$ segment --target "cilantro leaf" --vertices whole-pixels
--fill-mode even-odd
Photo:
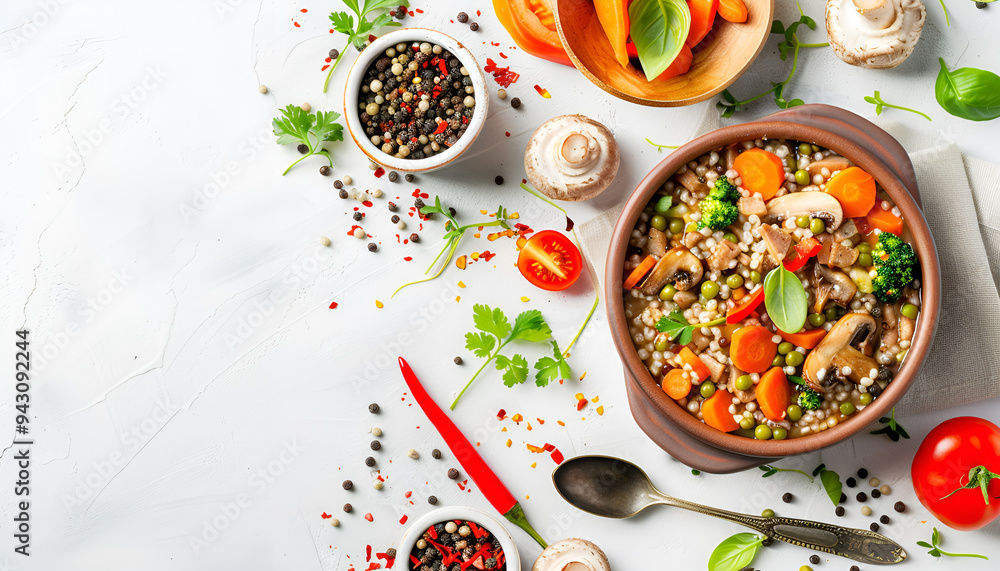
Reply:
[[[465,334],[466,340],[466,348],[474,352],[477,357],[484,358],[488,358],[496,344],[496,340],[493,336],[483,333],[470,333]]]
[[[534,367],[537,371],[535,377],[536,385],[542,387],[547,386],[552,380],[568,379],[572,377],[572,371],[559,348],[557,341],[552,340],[551,343],[553,349],[554,357],[542,357],[535,363]]]
[[[284,109],[279,110],[282,116],[272,120],[273,133],[277,138],[277,143],[281,145],[300,144],[305,145],[309,151],[283,171],[285,175],[291,168],[309,156],[318,155],[326,156],[332,168],[332,159],[322,143],[326,141],[336,141],[343,140],[343,126],[335,122],[340,116],[337,112],[318,112],[314,114],[306,112],[298,106],[289,105]]]
[[[354,25],[354,18],[350,15],[344,12],[332,12],[329,17],[333,25],[333,28],[336,32],[344,34],[351,34],[355,28]]]
[[[340,114],[336,112],[317,112],[315,125],[312,129],[313,134],[321,141],[343,141],[343,126],[335,121],[340,118]]]
[[[493,309],[486,305],[476,304],[473,309],[473,320],[477,329],[493,335],[499,340],[505,339],[511,330],[509,323],[503,312],[499,308]]]
[[[691,342],[693,334],[693,329],[680,310],[675,310],[667,315],[662,316],[658,321],[655,326],[657,330],[667,334],[670,340],[675,340],[678,344],[685,345]]]
[[[539,310],[529,310],[519,314],[516,319],[509,340],[522,339],[527,341],[536,342],[544,341],[551,338],[551,330],[545,321]]]
[[[502,378],[505,386],[510,387],[525,382],[528,374],[528,365],[526,360],[520,355],[516,354],[510,358],[498,354],[496,357],[496,369],[505,371]]]

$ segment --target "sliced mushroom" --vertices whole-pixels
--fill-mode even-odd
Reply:
[[[870,315],[863,313],[848,313],[839,320],[817,346],[809,353],[803,366],[803,375],[809,387],[815,391],[824,393],[837,383],[839,378],[848,378],[857,383],[874,369],[879,369],[877,362],[868,354],[864,353],[861,349],[872,350],[878,330],[876,322]]]
[[[782,222],[787,219],[805,215],[824,220],[829,231],[835,230],[841,225],[843,218],[843,210],[838,200],[825,192],[814,191],[798,192],[771,199],[768,203],[768,213],[765,218],[765,222]]]
[[[619,166],[619,148],[612,134],[605,126],[582,115],[562,115],[545,122],[534,131],[525,150],[524,163],[527,176],[532,185],[545,195],[558,200],[579,201],[593,198],[606,189],[615,177]]]
[[[697,355],[708,368],[710,372],[712,382],[720,382],[726,371],[726,366],[711,356],[706,353],[701,353]]]
[[[756,399],[755,390],[755,386],[746,391],[742,390],[736,388],[737,379],[747,373],[739,369],[735,365],[731,365],[729,378],[727,388],[740,402],[745,403],[751,402]]]
[[[857,292],[857,286],[850,277],[846,274],[837,270],[832,270],[825,265],[820,263],[815,263],[814,268],[814,276],[820,280],[821,284],[830,284],[828,298],[845,307],[852,301]]]
[[[650,228],[647,243],[647,252],[657,258],[660,258],[665,254],[666,250],[667,238],[665,233],[655,228]]]
[[[721,272],[729,268],[729,264],[741,253],[740,247],[728,239],[724,239],[716,243],[713,248],[712,253],[706,261],[710,269]]]
[[[754,215],[760,217],[767,214],[767,208],[762,198],[757,195],[747,197],[741,197],[738,202],[738,206],[740,213],[747,217]]]
[[[844,170],[854,164],[845,157],[838,155],[829,155],[817,161],[811,162],[807,168],[807,171],[811,177],[821,173],[824,168],[831,174],[838,171]]]
[[[694,292],[690,291],[678,291],[674,296],[673,301],[679,308],[686,309],[692,305],[698,299],[698,295]]]
[[[769,254],[777,261],[781,261],[785,258],[792,243],[792,238],[787,234],[774,226],[770,224],[764,224],[759,227],[760,234]]]
[[[699,232],[695,231],[696,232],[686,232],[682,240],[683,245],[689,248],[693,248],[699,244],[707,238]]]
[[[920,0],[827,0],[825,15],[829,42],[837,56],[848,64],[875,69],[893,68],[903,62],[912,52],[920,36],[927,12]]]
[[[703,274],[702,261],[684,246],[677,246],[666,252],[664,256],[660,259],[640,286],[641,292],[646,295],[656,295],[669,282],[673,282],[678,291],[685,291],[691,288],[700,281]]]
[[[587,540],[576,538],[567,538],[548,545],[539,555],[532,567],[532,571],[611,571],[608,559],[604,552],[595,544]]]
[[[852,218],[847,218],[842,224],[833,234],[834,239],[839,242],[853,238],[859,234],[856,224]]]
[[[839,242],[833,240],[829,257],[829,265],[835,266],[845,269],[850,268],[855,263],[859,256],[858,250],[850,247],[845,247]]]
[[[881,339],[880,351],[884,352],[888,352],[897,344],[899,340],[898,315],[894,304],[886,303],[882,310],[882,326],[884,333]]]
[[[693,171],[689,169],[681,173],[676,174],[675,177],[676,181],[693,193],[699,196],[704,196],[709,190],[709,186],[705,183],[703,178],[698,175]]]

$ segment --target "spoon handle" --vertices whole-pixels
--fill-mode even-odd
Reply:
[[[837,555],[857,561],[876,564],[898,563],[906,558],[906,554],[901,546],[888,538],[872,531],[848,528],[815,521],[778,517],[764,518],[705,506],[673,497],[663,495],[659,498],[661,503],[716,517],[737,523],[756,530],[770,540],[775,539],[805,548]]]

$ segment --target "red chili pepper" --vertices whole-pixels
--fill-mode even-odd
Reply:
[[[745,296],[733,307],[727,313],[726,324],[734,324],[740,322],[754,312],[763,300],[763,287],[759,287]]]
[[[493,507],[512,523],[522,528],[544,548],[548,545],[535,531],[527,520],[520,505],[498,477],[488,466],[475,448],[464,436],[456,425],[433,400],[419,381],[406,361],[401,356],[398,361],[405,381],[412,395],[442,436],[447,444],[466,472],[479,487],[483,494]]]
[[[788,271],[795,272],[802,268],[808,261],[812,257],[818,254],[822,249],[822,244],[814,238],[810,237],[804,239],[794,246],[797,254],[796,258],[790,260],[786,260],[782,263]]]
[[[410,555],[411,562],[413,563],[414,567],[418,568],[421,564],[420,560],[414,556]]]
[[[428,528],[427,532],[430,537],[436,540],[438,536],[434,526],[432,526]]]
[[[447,128],[448,126],[447,122],[442,120],[438,125],[436,129],[433,134],[435,135],[443,133]]]

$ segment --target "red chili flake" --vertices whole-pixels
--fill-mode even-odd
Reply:
[[[293,21],[294,26],[297,27],[301,27],[299,23]]]
[[[371,561],[372,549],[371,545],[366,545],[366,561]]]
[[[477,16],[481,16],[481,11],[479,10],[477,10]]]
[[[498,42],[494,42],[490,41],[491,45],[495,47],[500,46],[500,43]]]
[[[504,52],[499,52],[500,57],[504,59],[508,59],[508,56],[503,53]]]
[[[379,569],[381,569],[381,564],[377,562],[372,562],[366,570],[367,571],[373,571]]]
[[[408,261],[412,261],[412,257],[407,256],[407,257],[402,258],[404,259],[404,261],[410,262]]]
[[[543,445],[543,449],[550,452],[554,450],[555,450],[555,446],[550,444],[551,443],[546,443]]]
[[[437,539],[438,537],[437,533],[433,526],[430,526],[426,532],[433,539]]]
[[[381,178],[385,173],[385,169],[380,166],[374,171],[374,175],[378,178]]]
[[[371,513],[366,513],[365,516],[364,516],[367,521],[371,522],[373,521],[373,517]]]
[[[497,412],[496,417],[498,420],[502,420],[506,418],[506,413],[505,409],[502,408]]]
[[[521,223],[516,223],[515,226],[521,236],[525,236],[534,232],[533,229],[526,225]]]
[[[384,477],[381,475],[380,475],[376,478],[380,481],[385,481]]]
[[[324,65],[323,67],[322,65],[321,71],[325,71],[331,66],[329,65]]]
[[[332,34],[336,32],[335,31],[334,29],[330,29],[328,33]]]
[[[447,128],[448,127],[448,123],[447,122],[442,120],[438,125],[437,129],[432,133],[435,135],[443,133]]]
[[[464,491],[465,489],[465,484],[467,481],[468,480],[461,482],[460,482],[457,484],[460,489]]]
[[[369,33],[368,40],[370,42],[372,42],[376,40],[377,38],[377,36],[370,34]]]
[[[536,84],[535,86],[534,84],[534,89],[544,98],[549,99],[551,98],[551,94],[546,90],[548,89],[543,88]]]
[[[418,8],[417,10],[416,8],[416,12],[421,14],[425,12],[423,10]]]
[[[497,254],[493,253],[492,253],[487,250],[483,251],[480,255],[480,259],[482,259],[488,262]]]
[[[386,568],[391,569],[394,563],[395,559],[390,557],[385,553],[376,553],[376,557],[380,559],[384,559],[386,562]]]
[[[583,409],[586,405],[588,401],[587,400],[586,398],[581,398],[577,403],[577,410],[579,411]]]
[[[330,306],[329,307],[330,309],[334,309],[338,307],[338,303],[336,302],[331,302]]]
[[[405,498],[410,498],[412,495],[412,491],[406,491],[404,495]]]
[[[438,67],[444,75],[448,75],[447,67],[444,60],[439,59],[438,63]]]
[[[510,67],[498,67],[495,61],[491,58],[487,58],[487,64],[483,69],[487,72],[492,74],[497,84],[505,88],[516,82],[520,75],[515,72],[510,71]]]
[[[420,560],[414,556],[410,555],[411,562],[412,562],[414,566],[418,568],[421,564]]]
[[[323,520],[324,519],[329,519],[333,516],[324,512],[323,512],[321,516]]]
[[[308,11],[308,10],[303,8],[303,9],[300,10],[301,13],[307,13]]]
[[[551,457],[557,465],[562,463],[564,459],[563,454],[557,449],[551,452]]]
[[[404,514],[399,521],[400,524],[405,524],[408,518],[408,516]]]
[[[332,62],[332,58],[328,57],[323,60],[327,63],[331,63]]]
[[[372,207],[373,205],[371,201],[365,201],[361,203],[367,207]]]
[[[505,134],[506,137],[510,137],[511,135],[512,134],[508,131],[506,131]]]

